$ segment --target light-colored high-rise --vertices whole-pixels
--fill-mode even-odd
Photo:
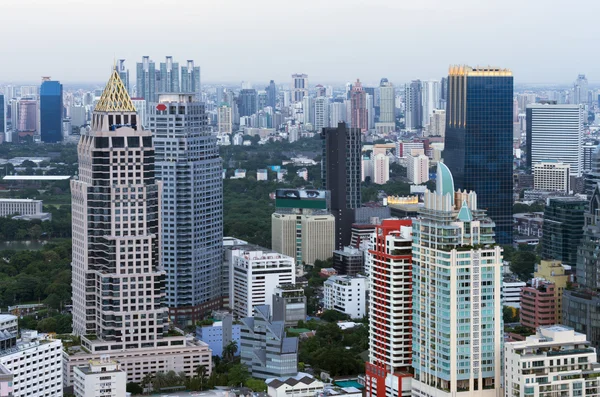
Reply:
[[[65,384],[72,385],[73,367],[110,352],[111,357],[119,362],[128,375],[128,381],[139,382],[145,374],[168,370],[183,371],[191,377],[197,364],[210,366],[211,355],[207,345],[182,336],[167,336],[169,329],[165,273],[160,263],[161,213],[162,183],[155,178],[155,151],[151,132],[139,128],[137,112],[115,69],[93,113],[90,133],[81,136],[78,146],[79,168],[78,179],[71,180],[73,231],[73,333],[80,336],[83,349],[64,351]],[[156,364],[157,354],[166,358]]]
[[[422,126],[425,127],[429,125],[431,117],[434,111],[437,107],[439,103],[440,89],[440,82],[436,80],[426,80],[422,82],[422,102],[423,106],[422,117]]]
[[[314,99],[314,128],[316,132],[320,133],[322,128],[330,127],[329,112],[330,105],[328,97],[321,96]]]
[[[309,85],[308,80],[308,74],[292,74],[291,91],[291,102],[294,103],[300,102],[306,95],[307,97],[309,92],[308,89]]]
[[[395,130],[395,89],[391,82],[384,78],[381,82],[379,89],[380,95],[380,109],[379,120],[376,124],[377,132],[384,133]]]
[[[571,102],[573,104],[578,104],[589,105],[588,95],[589,91],[588,86],[588,81],[585,74],[579,74],[577,79],[574,84],[573,91],[573,98]]]
[[[224,104],[217,108],[217,117],[218,133],[232,133],[233,126],[232,121],[232,108],[228,106]]]
[[[180,92],[179,75],[179,63],[173,61],[173,56],[166,56],[165,61],[160,63],[160,80],[161,86],[157,93],[165,93]]]
[[[346,113],[346,107],[344,103],[340,102],[332,102],[330,106],[329,114],[330,126],[335,126],[340,122],[344,122],[347,120]]]
[[[528,163],[529,167],[544,160],[556,160],[570,165],[570,175],[581,176],[583,165],[583,126],[585,118],[585,112],[582,105],[531,104],[527,106],[527,143]]]
[[[412,381],[413,396],[447,397],[452,396],[497,397],[501,391],[502,355],[502,343],[503,339],[501,290],[502,280],[502,248],[494,242],[494,223],[477,205],[477,196],[476,192],[454,191],[453,177],[446,165],[438,163],[435,193],[427,190],[424,197],[424,208],[420,210],[418,218],[413,221],[413,360],[414,377]]]
[[[143,56],[141,63],[137,63],[136,68],[136,96],[145,99],[149,103],[154,103],[156,91],[156,75],[155,62],[151,60],[149,56]]]
[[[200,67],[194,65],[194,60],[187,60],[186,65],[181,67],[181,89],[183,93],[194,93],[199,102],[201,98]]]
[[[159,94],[158,105],[149,110],[149,129],[153,132],[156,155],[156,177],[163,183],[162,212],[162,265],[167,274],[166,292],[171,319],[181,326],[191,325],[208,313],[221,307],[220,267],[222,259],[223,216],[222,201],[222,164],[216,140],[207,130],[207,119],[203,103],[198,102],[194,94]]]
[[[569,192],[570,169],[570,165],[561,162],[548,160],[535,164],[533,168],[534,182],[534,190],[543,190],[554,191]]]
[[[429,158],[422,153],[414,153],[406,156],[407,172],[407,177],[409,181],[415,184],[421,184],[427,182],[429,179]]]
[[[386,183],[389,179],[389,158],[386,154],[379,153],[373,156],[373,183],[381,185]]]
[[[446,111],[442,109],[434,109],[432,115],[431,113],[429,124],[425,132],[426,136],[436,136],[445,137],[446,117]]]

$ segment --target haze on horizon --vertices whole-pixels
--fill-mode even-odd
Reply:
[[[170,54],[181,64],[191,58],[201,67],[203,82],[264,82],[270,79],[287,84],[292,73],[308,73],[310,84],[354,81],[357,77],[368,83],[378,82],[384,76],[394,82],[443,77],[451,64],[490,65],[512,69],[516,83],[572,83],[579,73],[585,73],[590,82],[600,82],[600,73],[595,74],[600,56],[595,49],[596,19],[600,12],[600,2],[592,0],[575,0],[566,4],[555,0],[414,0],[305,0],[301,2],[266,0],[220,0],[207,2],[195,0],[105,0],[98,2],[71,0],[8,0],[0,14],[0,33],[3,38],[0,81],[38,82],[41,76],[49,76],[64,83],[106,81],[114,59],[124,58],[133,79],[135,75],[135,63],[148,54],[157,64]]]

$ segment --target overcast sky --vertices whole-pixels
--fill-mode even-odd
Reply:
[[[308,73],[311,86],[323,82],[346,82],[360,78],[367,83],[375,83],[384,76],[397,83],[413,79],[439,78],[447,73],[448,64],[493,65],[513,69],[516,83],[571,83],[579,73],[585,73],[590,82],[600,82],[600,52],[598,48],[600,1],[594,0],[340,0],[3,0],[0,15],[0,81],[38,81],[43,74],[65,82],[101,82],[107,80],[114,58],[125,58],[133,78],[135,74],[135,63],[148,54],[157,64],[170,54],[182,64],[187,59],[194,59],[202,68],[202,81],[207,82],[274,81],[288,83],[293,72]]]

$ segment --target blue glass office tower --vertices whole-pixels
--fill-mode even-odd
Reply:
[[[0,134],[4,135],[6,132],[6,119],[7,114],[6,109],[7,109],[5,95],[1,94],[0,95]]]
[[[54,143],[62,141],[63,98],[63,88],[59,81],[43,80],[40,90],[40,133],[42,142],[49,143]]]
[[[512,149],[513,137],[512,113],[513,99],[513,79],[512,72],[506,69],[492,68],[473,68],[466,66],[452,66],[449,72],[447,94],[445,149],[443,154],[444,162],[452,172],[457,188],[469,190],[477,192],[480,208],[485,209],[496,225],[496,241],[500,244],[512,244],[512,233],[513,153]]]

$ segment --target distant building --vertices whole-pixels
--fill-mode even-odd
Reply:
[[[557,310],[556,299],[558,292],[554,283],[545,280],[534,278],[531,282],[530,286],[524,287],[521,291],[520,314],[520,324],[527,327],[535,329],[540,326],[546,326],[556,324],[557,320],[556,314]]]
[[[292,327],[297,325],[299,321],[305,321],[307,317],[307,299],[305,295],[304,290],[301,286],[292,284],[278,286],[274,291],[272,302],[273,321],[283,321],[286,327]]]
[[[570,172],[570,166],[571,165],[556,161],[546,160],[535,164],[533,168],[534,180],[534,189],[541,190],[569,192]]]
[[[429,159],[426,155],[422,154],[416,155],[406,155],[407,173],[407,177],[409,181],[415,184],[421,184],[427,182],[429,179]]]
[[[257,172],[257,181],[267,181],[268,179],[268,170],[266,169],[258,169]]]
[[[442,109],[434,109],[430,117],[429,125],[427,127],[425,136],[436,136],[445,137],[446,121],[446,111]]]
[[[40,90],[40,134],[42,142],[47,143],[54,143],[62,141],[63,137],[62,130],[62,123],[64,111],[63,104],[63,88],[59,81],[52,81],[48,78],[44,78]]]
[[[126,396],[126,391],[127,375],[125,371],[121,370],[120,365],[115,361],[111,360],[109,356],[103,356],[98,360],[91,361],[83,366],[74,367],[74,391],[75,397],[121,396]]]
[[[291,91],[291,102],[294,103],[301,102],[303,98],[309,94],[308,87],[309,87],[308,78],[308,74],[292,74]]]
[[[561,325],[539,327],[535,335],[529,336],[523,341],[504,343],[504,384],[506,396],[542,396],[555,390],[566,396],[586,396],[593,395],[597,390],[600,373],[600,367],[597,362],[596,351],[586,339],[586,335],[575,331],[571,328]]]
[[[283,321],[272,321],[269,305],[259,305],[254,308],[252,317],[242,318],[241,339],[241,363],[247,366],[252,377],[264,379],[277,377],[294,376],[298,373],[298,339],[294,337],[286,337]]]
[[[423,116],[422,91],[422,85],[420,80],[414,80],[405,86],[405,129],[411,131],[420,129],[424,126],[422,124]]]
[[[395,120],[395,89],[391,82],[384,78],[381,81],[379,89],[380,96],[379,115],[379,121],[374,125],[378,133],[387,133],[396,129]]]
[[[376,184],[382,185],[388,182],[389,178],[389,158],[386,154],[379,153],[374,156],[373,160],[373,174],[374,174],[372,182]]]
[[[232,111],[231,107],[226,105],[222,105],[217,108],[217,131],[220,133],[233,133],[233,126]]]
[[[24,199],[0,199],[0,215],[2,217],[16,214],[21,215],[35,215],[42,214],[43,204],[42,200]]]
[[[353,85],[350,93],[351,105],[351,127],[360,129],[362,133],[369,130],[368,124],[367,95],[361,84],[358,79]]]
[[[355,277],[339,275],[341,276],[332,276],[327,279],[324,284],[324,308],[327,310],[334,310],[347,315],[352,319],[359,318],[363,318],[366,314],[366,303],[367,278],[359,276]]]

